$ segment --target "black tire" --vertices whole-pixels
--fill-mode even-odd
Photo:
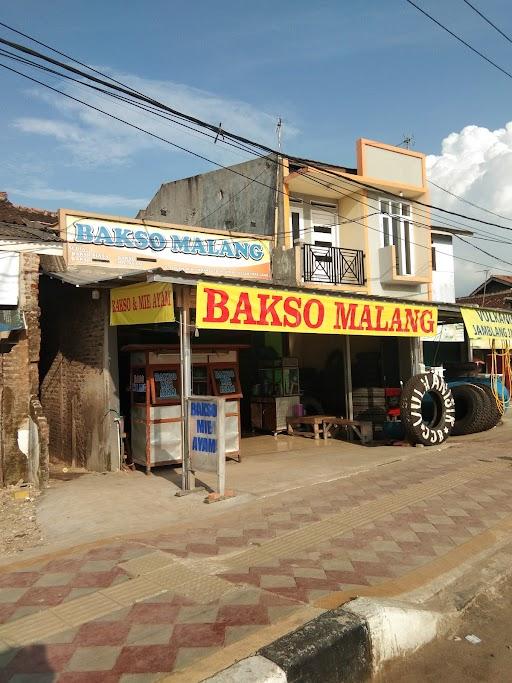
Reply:
[[[479,387],[484,392],[485,398],[482,412],[480,430],[478,431],[486,431],[496,426],[502,418],[502,415],[498,407],[491,387],[485,384],[475,383],[475,386]]]
[[[444,379],[438,375],[431,372],[412,376],[405,384],[401,394],[400,407],[401,420],[404,427],[407,439],[412,443],[428,446],[439,444],[446,440],[451,433],[455,418],[455,410],[453,396]],[[432,418],[427,424],[422,414],[422,401],[427,393],[431,395],[434,408]]]
[[[479,432],[484,430],[487,419],[485,408],[488,407],[489,400],[483,389],[479,386],[469,383],[465,383],[451,388],[453,397],[455,402],[455,422],[452,431],[453,436],[465,435]]]

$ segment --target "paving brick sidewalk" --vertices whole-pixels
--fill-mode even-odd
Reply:
[[[103,681],[144,682],[158,679],[161,674],[176,671],[302,609],[334,591],[357,591],[391,581],[434,561],[512,515],[512,465],[502,458],[501,444],[490,444],[484,449],[478,444],[460,445],[441,452],[419,451],[417,458],[380,467],[352,477],[302,488],[229,510],[204,525],[199,524],[86,549],[0,573],[0,620],[9,626],[38,613],[44,620],[59,614],[59,605],[79,606],[84,595],[101,596],[116,607],[89,621],[66,617],[73,626],[60,628],[53,635],[16,643],[0,629],[0,683]],[[171,564],[167,576],[164,569],[142,575],[164,587],[135,602],[116,598],[115,586],[135,587],[133,566],[147,557],[163,562]],[[205,577],[218,576],[210,594],[201,589],[200,577],[197,593],[173,584],[172,576],[185,563],[186,570]]]

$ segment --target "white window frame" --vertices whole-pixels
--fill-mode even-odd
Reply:
[[[403,276],[412,275],[415,271],[413,240],[413,217],[411,204],[409,202],[399,201],[393,199],[380,197],[379,200],[381,243],[383,247],[394,245],[396,250],[397,260],[397,274]],[[385,212],[382,207],[383,203],[387,204],[389,211]],[[398,207],[398,213],[393,212],[393,207]],[[404,207],[407,207],[407,213],[404,213]],[[392,225],[394,221],[397,225]]]
[[[297,238],[294,238],[293,233],[293,224],[292,213],[297,213],[299,216],[299,235],[298,240],[303,241],[305,238],[304,215],[304,211],[303,200],[299,199],[290,198],[289,202],[290,206],[290,215],[289,228],[291,235],[292,241],[296,241]]]

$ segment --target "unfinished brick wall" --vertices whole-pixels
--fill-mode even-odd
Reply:
[[[24,448],[23,438],[29,428],[31,399],[37,399],[39,388],[40,327],[39,288],[39,255],[31,253],[20,254],[20,282],[19,307],[25,317],[27,329],[23,331],[13,332],[0,346],[0,432],[1,438],[0,461],[0,485],[14,484],[21,479],[38,484],[45,484],[47,464],[44,460],[46,451],[43,445],[43,461],[35,463],[29,462],[30,454],[23,451],[20,447]],[[39,415],[38,422],[44,440],[44,415]]]
[[[49,449],[50,459],[98,471],[109,470],[110,458],[108,442],[108,428],[111,418],[107,411],[107,393],[104,367],[105,347],[105,328],[108,312],[106,294],[102,293],[99,300],[93,300],[90,289],[78,288],[44,277],[41,282],[42,328],[43,349],[41,360],[41,403],[49,424]]]

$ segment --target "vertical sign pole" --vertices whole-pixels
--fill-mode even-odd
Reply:
[[[226,460],[225,447],[225,423],[226,399],[220,398],[217,405],[217,425],[216,434],[218,447],[217,486],[217,491],[221,496],[225,496],[225,464]]]
[[[182,479],[182,490],[189,491],[193,489],[195,485],[195,478],[191,468],[189,449],[188,398],[191,394],[191,375],[192,371],[189,326],[189,316],[188,293],[183,295],[183,304],[180,313],[180,356],[182,384]]]

